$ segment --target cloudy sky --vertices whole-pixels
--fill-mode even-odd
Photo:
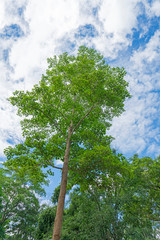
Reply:
[[[79,46],[83,44],[90,47],[93,47],[102,53],[111,66],[125,67],[127,74],[126,79],[129,83],[129,90],[132,95],[131,99],[127,101],[125,107],[126,111],[118,118],[113,120],[113,123],[109,133],[116,139],[113,142],[113,147],[127,156],[131,156],[135,153],[139,153],[142,156],[150,156],[154,157],[160,154],[160,0],[51,0],[0,0],[0,157],[2,162],[4,158],[3,151],[8,145],[17,143],[22,141],[20,125],[20,119],[16,115],[16,109],[13,108],[6,99],[16,90],[26,90],[31,89],[34,84],[38,82],[45,71],[47,66],[46,58],[67,51],[74,54]]]

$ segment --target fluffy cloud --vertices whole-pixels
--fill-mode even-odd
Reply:
[[[26,5],[27,1],[28,0],[15,0],[17,1],[9,0],[1,0],[0,5],[0,30],[1,30],[7,26],[13,25],[14,24],[18,24],[24,31],[25,29],[25,22],[22,16],[21,15]]]
[[[61,49],[67,42],[66,35],[71,42],[75,31],[80,25],[84,25],[89,22],[90,23],[93,19],[91,15],[86,15],[86,11],[80,11],[82,2],[78,1],[71,0],[65,1],[59,1],[55,4],[52,0],[47,0],[45,3],[41,0],[37,5],[37,1],[33,0],[28,2],[24,14],[24,18],[28,25],[28,33],[25,37],[18,40],[13,46],[11,50],[10,57],[10,64],[14,69],[14,73],[13,78],[16,79],[20,78],[24,78],[27,90],[29,88],[40,79],[41,72],[44,72],[47,66],[46,63],[46,58],[55,54],[59,54],[62,50]],[[87,9],[88,3],[86,7]]]
[[[151,10],[154,16],[155,14],[157,17],[160,16],[160,2],[157,0],[155,2],[154,0],[152,7],[151,6]]]
[[[1,81],[0,96],[0,156],[3,156],[3,151],[6,147],[12,143],[17,143],[22,139],[21,134],[20,124],[19,123],[20,119],[16,116],[16,112],[15,108],[11,107],[11,106],[7,100],[7,96],[8,97],[12,94],[13,90],[13,82],[11,81],[10,80],[9,76],[10,72],[7,66],[4,61],[1,61],[0,64],[1,73],[0,76]]]
[[[113,146],[117,148],[124,153],[133,153],[135,152],[140,153],[144,152],[149,155],[154,156],[160,154],[159,146],[160,142],[160,129],[159,125],[160,121],[158,116],[160,109],[160,95],[159,91],[160,87],[160,75],[159,71],[160,67],[160,51],[159,47],[160,43],[160,32],[158,29],[153,36],[147,44],[145,48],[134,52],[130,59],[130,63],[127,67],[128,73],[128,80],[130,84],[129,90],[133,96],[126,104],[126,112],[121,115],[118,119],[114,119],[113,124],[111,128],[111,134],[117,139],[113,142]]]
[[[160,10],[159,12],[160,7],[160,3],[159,0],[155,0],[149,1],[145,0],[144,3],[146,11],[146,13],[147,13],[149,17],[156,17],[154,16],[159,17],[160,15]]]
[[[103,0],[101,5],[100,7],[99,14],[99,18],[103,25],[106,33],[111,33],[115,34],[118,39],[119,36],[119,40],[128,33],[132,33],[132,28],[136,26],[137,24],[137,14],[138,16],[140,10],[137,4],[137,3],[141,1],[137,0],[129,0],[131,1],[123,0],[111,0],[113,1],[107,0],[108,1]]]
[[[115,58],[120,49],[123,49],[124,46],[128,46],[130,42],[126,37],[127,33],[131,33],[133,27],[136,27],[137,22],[136,19],[140,9],[136,6],[139,1],[130,1],[129,4],[126,0],[116,1],[111,1],[107,0],[102,2],[98,1],[85,1],[87,0],[79,1],[70,0],[64,1],[59,1],[55,4],[52,0],[47,0],[45,3],[41,0],[37,5],[37,1],[33,0],[28,2],[24,14],[24,18],[28,25],[28,35],[16,42],[12,48],[10,55],[10,62],[14,69],[14,78],[25,78],[27,86],[29,81],[33,85],[39,77],[39,74],[43,72],[46,68],[46,58],[55,54],[59,54],[63,50],[68,50],[67,48],[69,43],[77,46],[81,44],[93,45],[107,56],[113,56],[113,52],[115,52]],[[77,38],[76,34],[79,28],[84,25],[89,24],[95,27],[98,34],[91,39],[87,36],[87,38]],[[98,13],[94,13],[95,8]]]
[[[100,4],[98,15],[101,25],[99,33],[100,33],[98,37],[93,40],[96,47],[98,49],[106,56],[108,57],[115,58],[117,57],[119,51],[128,47],[131,43],[130,39],[127,36],[132,33],[133,28],[137,28],[137,17],[141,12],[141,5],[137,4],[141,1],[137,0],[133,0],[129,1],[125,0],[117,1],[119,0],[103,0],[101,6]]]
[[[0,33],[3,37],[0,41],[0,53],[1,51],[0,66],[1,70],[0,107],[1,125],[0,123],[1,139],[1,145],[0,152],[2,155],[2,149],[12,142],[21,140],[21,133],[19,125],[19,119],[16,115],[14,110],[5,99],[10,96],[14,90],[18,89],[22,90],[31,89],[33,85],[39,81],[47,66],[46,58],[65,51],[75,53],[79,45],[83,44],[94,47],[101,52],[112,61],[116,59],[116,64],[121,66],[124,65],[128,73],[127,78],[130,84],[129,88],[133,97],[126,104],[126,112],[119,118],[113,120],[113,124],[110,132],[116,139],[114,142],[115,147],[124,153],[135,152],[143,152],[145,149],[149,153],[157,152],[156,148],[159,144],[158,135],[159,129],[157,123],[155,128],[154,122],[158,121],[157,117],[158,111],[159,95],[152,90],[159,90],[159,43],[160,33],[158,30],[147,44],[131,53],[127,48],[132,46],[133,32],[139,29],[140,23],[137,16],[147,13],[146,17],[151,18],[159,15],[159,1],[152,1],[152,2],[136,0],[76,0],[64,0],[58,1],[48,0],[44,1],[28,0],[2,0],[0,3]],[[145,26],[141,35],[147,33],[148,28]],[[122,58],[120,51],[125,53]]]
[[[145,49],[136,51],[133,55],[131,59],[131,62],[133,62],[133,70],[136,70],[136,72],[147,72],[152,73],[152,74],[157,72],[156,67],[159,66],[159,61],[156,61],[160,59],[159,55],[160,51],[159,47],[160,41],[160,32],[158,29],[150,40],[146,45]],[[148,67],[149,65],[150,69],[149,71]]]

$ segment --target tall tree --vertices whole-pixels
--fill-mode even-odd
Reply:
[[[60,159],[64,162],[63,165],[60,191],[55,221],[54,225],[53,240],[60,240],[64,205],[67,183],[68,170],[72,170],[69,165],[69,159],[76,161],[76,157],[83,154],[85,150],[97,145],[107,146],[110,142],[109,137],[105,136],[106,130],[110,125],[109,121],[115,116],[119,116],[124,110],[124,102],[126,98],[130,96],[127,89],[128,83],[124,80],[125,72],[123,68],[112,68],[107,65],[103,56],[93,49],[81,46],[78,51],[77,56],[70,56],[66,53],[59,56],[48,59],[49,66],[44,77],[43,75],[39,85],[35,85],[32,91],[24,93],[23,91],[16,91],[10,99],[11,103],[18,107],[18,114],[24,118],[21,123],[23,132],[25,139],[22,150],[16,156],[12,153],[13,149],[11,148],[5,151],[8,158],[7,164],[15,168],[22,169],[22,173],[24,168],[27,174],[31,174],[31,169],[38,169],[49,166],[54,167],[54,159]],[[79,171],[75,167],[73,171]]]

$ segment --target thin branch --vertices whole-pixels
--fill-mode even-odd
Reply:
[[[54,168],[62,170],[63,168],[55,166],[51,161],[52,160],[54,156],[53,156],[48,160],[46,160],[47,163]]]
[[[62,170],[63,168],[52,165],[52,167],[58,169]]]
[[[157,218],[153,216],[151,216],[147,215],[149,216],[145,216],[152,221],[160,221],[160,218],[157,217]]]
[[[58,109],[57,110],[60,114],[61,114],[63,118],[67,121],[67,119],[62,112]],[[55,108],[57,108],[57,107],[50,103],[47,103],[50,105]],[[54,110],[56,111],[56,109]]]
[[[83,118],[80,120],[74,128],[72,132],[72,133],[76,130],[77,126],[78,128],[81,123],[90,113],[95,107],[97,104],[95,105],[93,105]]]
[[[62,170],[63,168],[62,167],[58,167],[53,164],[52,163],[47,161],[51,167],[52,166],[54,168]]]
[[[51,163],[50,160],[47,160],[48,164],[54,168],[62,170],[64,168],[62,167],[58,167]],[[79,172],[81,172],[77,169],[68,168],[68,170]]]

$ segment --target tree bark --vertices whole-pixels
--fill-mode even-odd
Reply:
[[[53,232],[53,236],[52,240],[60,240],[61,236],[61,231],[63,219],[63,214],[65,199],[67,184],[68,166],[69,159],[69,155],[71,143],[72,127],[72,122],[71,124],[68,131],[68,137],[66,143],[66,148],[65,152],[64,161],[62,172],[61,184],[60,188],[60,192],[58,200],[56,215],[55,219]]]

